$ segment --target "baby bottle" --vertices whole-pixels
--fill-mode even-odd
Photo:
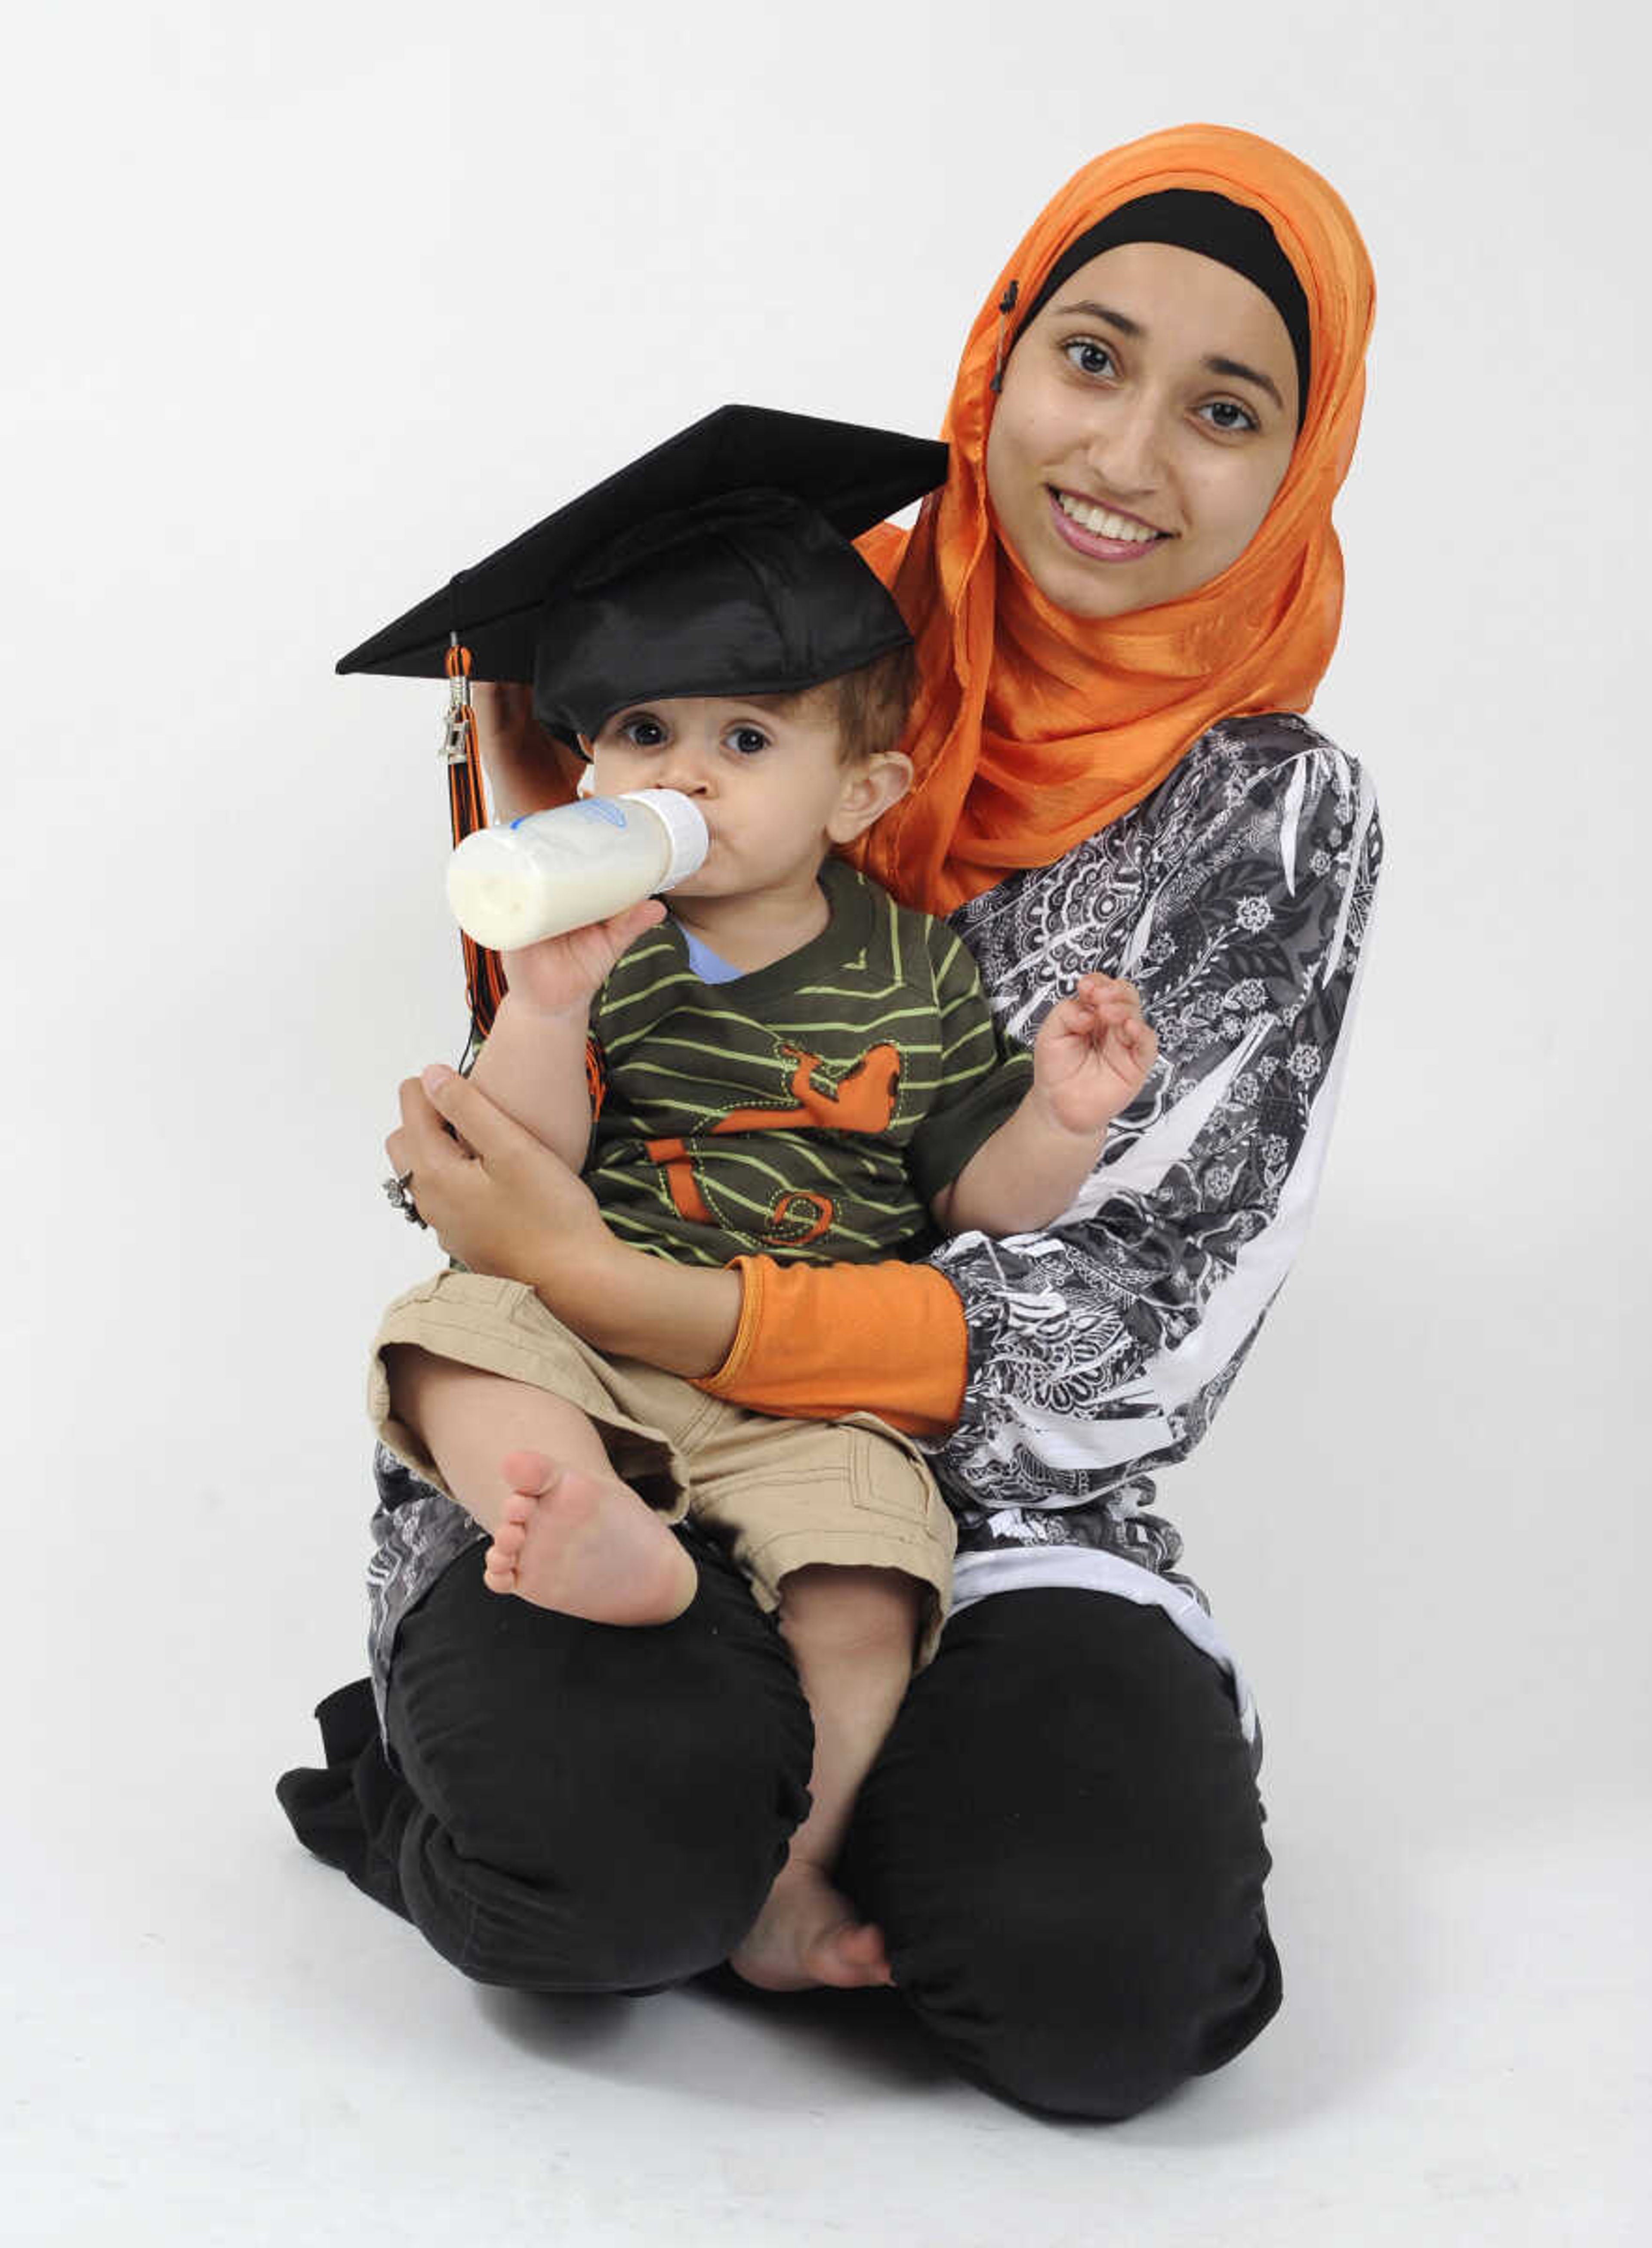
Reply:
[[[672,789],[644,789],[607,797],[596,795],[472,833],[454,850],[446,875],[448,902],[463,932],[484,947],[500,951],[515,949],[606,918],[691,876],[703,862],[710,844],[705,821],[690,797]]]

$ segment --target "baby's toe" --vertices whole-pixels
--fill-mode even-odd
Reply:
[[[526,1543],[526,1531],[524,1526],[505,1522],[500,1525],[489,1550],[488,1559],[490,1564],[511,1569],[517,1565]]]
[[[515,1533],[519,1544],[534,1514],[536,1502],[533,1497],[514,1489],[508,1491],[502,1504],[501,1524],[495,1534],[497,1539]]]
[[[507,1455],[501,1464],[501,1475],[515,1493],[529,1505],[554,1486],[560,1476],[559,1465],[538,1451],[521,1450]]]

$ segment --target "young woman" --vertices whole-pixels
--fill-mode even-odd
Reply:
[[[1301,1239],[1321,1167],[1381,847],[1369,783],[1301,717],[1336,641],[1342,579],[1330,506],[1352,456],[1373,301],[1369,261],[1349,214],[1316,174],[1253,135],[1201,126],[1157,134],[1089,164],[1053,199],[996,280],[967,339],[945,425],[952,469],[912,530],[863,541],[915,630],[922,685],[907,737],[918,782],[859,855],[903,899],[953,916],[1006,1027],[1023,1037],[1087,969],[1134,980],[1161,1060],[1062,1225],[1000,1244],[964,1235],[920,1265],[781,1267],[759,1258],[660,1283],[659,1262],[612,1240],[580,1182],[451,1072],[407,1083],[390,1155],[445,1248],[472,1268],[522,1280],[597,1346],[668,1367],[747,1406],[806,1417],[870,1409],[923,1437],[959,1523],[955,1601],[936,1658],[915,1681],[862,1792],[840,1867],[846,1927],[817,1980],[893,1982],[962,2070],[1011,2098],[1055,2114],[1122,2117],[1242,2050],[1278,2007],[1280,1977],[1264,1912],[1256,1718],[1231,1653],[1178,1564],[1181,1540],[1154,1507],[1153,1470],[1186,1456],[1226,1392]],[[754,1917],[804,1806],[811,1754],[806,1709],[778,1640],[720,1552],[689,1533],[700,1591],[676,1622],[644,1633],[591,1626],[486,1592],[477,1526],[381,1454],[373,1582],[375,1679],[321,1705],[328,1770],[288,1775],[282,1798],[301,1835],[476,1978],[529,1989],[642,1989],[683,1978],[727,1957]],[[502,696],[490,764],[515,810],[567,793],[541,738]]]

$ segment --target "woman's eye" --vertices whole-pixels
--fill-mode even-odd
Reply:
[[[638,749],[652,749],[662,746],[666,739],[666,730],[658,720],[645,716],[626,720],[620,729],[623,738]]]
[[[1256,417],[1246,408],[1232,400],[1216,401],[1198,410],[1212,418],[1211,426],[1225,433],[1259,429],[1260,425]]]
[[[759,728],[752,726],[740,726],[733,729],[726,738],[729,745],[744,756],[754,755],[769,745],[769,737]]]
[[[1093,339],[1075,339],[1062,346],[1062,351],[1070,364],[1086,375],[1099,375],[1112,372],[1114,365],[1111,353],[1105,346]]]

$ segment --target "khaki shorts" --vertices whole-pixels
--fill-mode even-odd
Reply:
[[[950,1598],[956,1529],[921,1454],[906,1437],[869,1413],[827,1422],[775,1419],[706,1395],[684,1379],[626,1359],[606,1360],[559,1322],[525,1284],[448,1270],[406,1292],[388,1308],[374,1343],[369,1374],[369,1413],[380,1440],[395,1456],[445,1495],[454,1497],[413,1433],[393,1417],[382,1350],[397,1343],[549,1391],[584,1410],[603,1438],[616,1473],[671,1522],[686,1518],[723,1543],[747,1577],[758,1605],[770,1613],[780,1606],[780,1581],[788,1572],[813,1563],[901,1569],[932,1588],[916,1655],[919,1668],[932,1658]]]

